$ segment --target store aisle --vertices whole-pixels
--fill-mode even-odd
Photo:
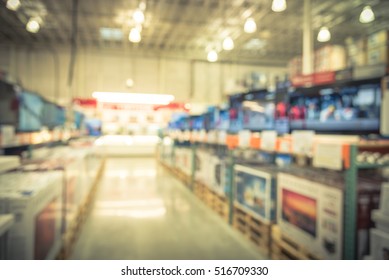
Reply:
[[[178,181],[157,164],[153,158],[115,158],[107,160],[105,174],[102,179],[93,209],[83,228],[72,255],[72,259],[261,259],[262,255],[257,252],[248,241],[230,227],[209,209]]]

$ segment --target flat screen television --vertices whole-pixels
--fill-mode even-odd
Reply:
[[[275,92],[269,92],[266,90],[261,90],[259,91],[251,92],[244,94],[242,103],[243,119],[243,129],[247,129],[253,131],[274,130],[275,99]]]
[[[321,87],[317,87],[306,89],[297,89],[290,97],[290,102],[288,110],[288,114],[290,121],[290,129],[303,129],[327,132],[348,133],[379,133],[380,124],[381,88],[379,81],[365,81],[367,82],[351,83],[339,86]]]
[[[3,125],[12,125],[16,126],[16,125],[18,121],[18,99],[14,85],[7,83],[3,81],[0,81],[0,124]]]
[[[226,110],[219,110],[218,116],[216,120],[216,123],[215,128],[218,130],[222,130],[227,131],[229,127],[229,118],[230,118],[229,114],[229,110],[225,109]]]
[[[195,115],[190,117],[190,129],[198,131],[204,129],[204,119],[202,115]]]
[[[244,94],[234,94],[236,95],[231,95],[229,98],[229,127],[228,131],[231,133],[237,133],[243,129],[243,113],[242,106],[243,98]]]
[[[17,130],[22,132],[26,132],[39,131],[42,126],[42,114],[44,103],[43,105],[43,100],[40,96],[33,93],[28,92],[24,91],[19,94],[18,123]]]

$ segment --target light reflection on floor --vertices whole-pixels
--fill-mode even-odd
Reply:
[[[249,242],[244,239],[201,202],[178,181],[158,166],[153,158],[115,158],[107,160],[106,168],[91,215],[84,226],[72,257],[74,259],[261,259],[262,257]]]

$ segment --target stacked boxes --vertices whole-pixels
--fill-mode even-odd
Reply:
[[[367,41],[364,37],[360,39],[355,41],[353,40],[347,43],[346,47],[347,55],[347,66],[350,67],[359,66],[363,66],[367,64],[367,49],[366,51],[367,45]]]
[[[30,259],[54,259],[61,247],[61,234],[62,188],[62,174],[59,172],[54,172],[36,173],[12,173],[0,175],[2,183],[0,187],[0,214],[13,214],[15,218],[15,222],[9,233],[9,237],[7,245],[8,258],[17,260]]]
[[[228,192],[226,181],[226,164],[224,158],[220,157],[217,155],[211,155],[210,157],[210,161],[211,169],[210,167],[211,176],[209,177],[211,180],[209,184],[210,184],[211,189],[220,195],[224,197],[227,196]]]
[[[373,211],[372,217],[376,224],[376,229],[371,229],[370,234],[371,241],[370,246],[370,251],[372,259],[389,260],[389,182],[382,185],[380,208],[381,209]]]
[[[192,171],[192,151],[190,148],[184,147],[176,147],[174,153],[174,166],[185,174],[185,175],[190,176],[190,175]]]
[[[367,64],[372,65],[384,63],[388,63],[389,59],[389,31],[385,30],[378,32],[368,36],[367,43]]]
[[[290,62],[289,60],[288,67],[288,73],[289,77],[293,77],[302,75],[302,57],[300,56],[296,56],[298,57],[294,57]]]
[[[315,51],[314,64],[314,72],[318,72],[335,71],[340,70],[346,68],[346,52],[344,46],[334,45],[327,45]]]

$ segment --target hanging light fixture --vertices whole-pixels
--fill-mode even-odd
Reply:
[[[229,51],[227,50],[232,50],[234,47],[234,43],[233,39],[229,36],[227,37],[223,40],[223,44],[222,45],[223,49]]]
[[[245,23],[244,27],[244,31],[247,33],[253,33],[257,30],[257,26],[253,18],[248,18]]]
[[[317,39],[320,42],[326,42],[330,40],[331,38],[331,34],[328,28],[324,26],[322,26],[318,34]]]
[[[6,4],[6,7],[11,10],[13,11],[17,11],[19,8],[21,4],[19,0],[8,0]]]
[[[272,5],[272,10],[275,12],[281,12],[285,10],[286,10],[287,7],[286,0],[273,0]]]
[[[135,43],[139,43],[141,40],[141,34],[137,28],[132,28],[129,34],[129,41]]]
[[[370,6],[365,6],[362,11],[360,15],[359,20],[362,23],[369,23],[375,20],[375,16],[373,11]]]
[[[133,18],[136,23],[141,24],[144,22],[145,18],[143,11],[140,9],[136,9],[138,10],[135,10],[133,14]]]
[[[207,59],[210,62],[216,62],[218,59],[218,55],[216,51],[214,50],[212,50],[208,52]]]
[[[37,33],[39,31],[40,27],[39,21],[36,19],[35,18],[31,18],[26,25],[26,30],[32,33]]]

